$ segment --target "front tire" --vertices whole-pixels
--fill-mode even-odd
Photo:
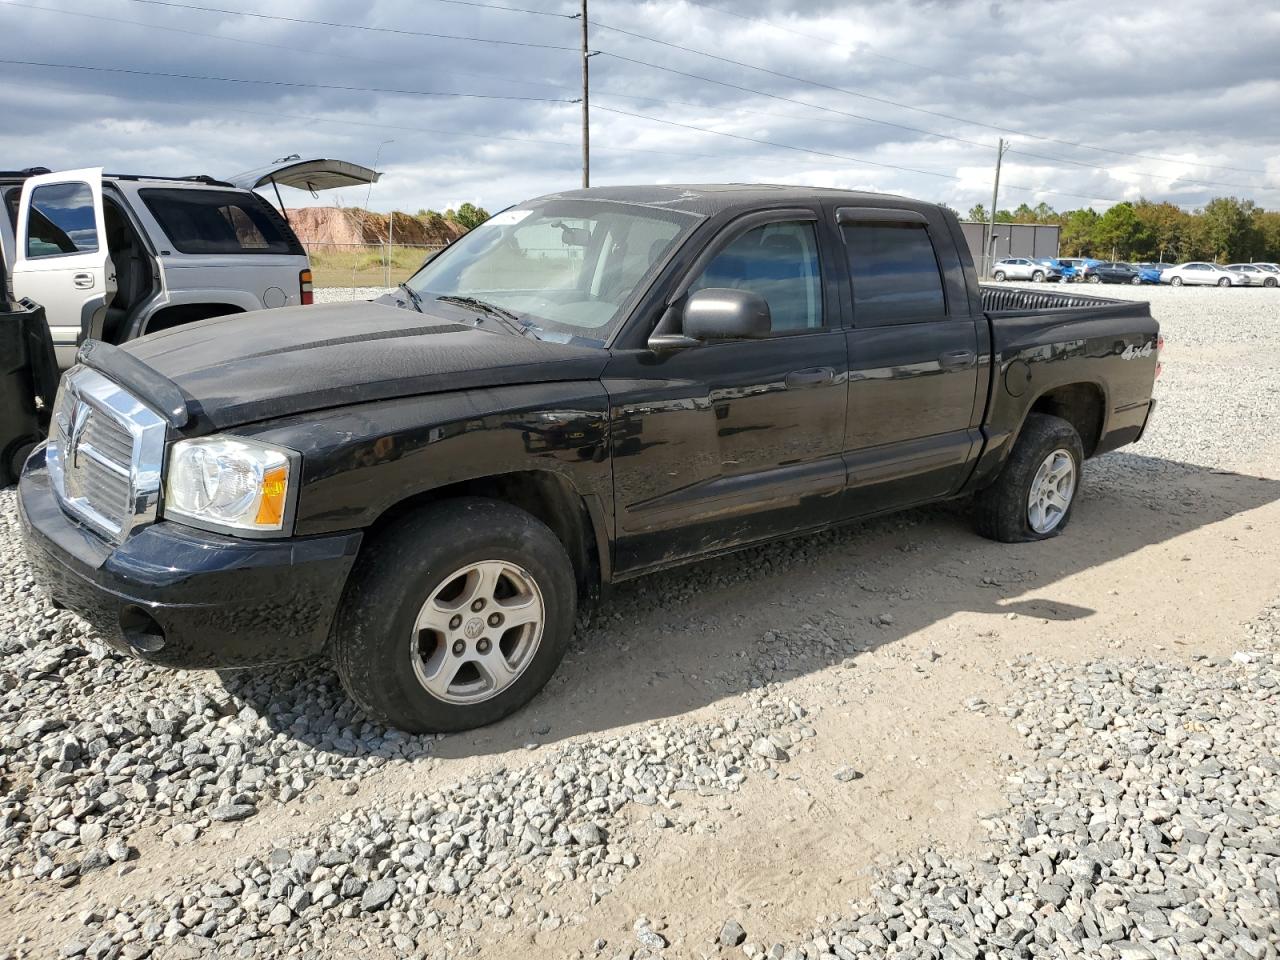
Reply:
[[[1130,284],[1135,285],[1141,285],[1142,281],[1141,277],[1135,276],[1131,278]]]
[[[1088,282],[1096,284],[1101,282],[1101,277],[1096,273],[1088,276],[1087,278]]]
[[[1012,543],[1042,540],[1057,536],[1069,522],[1080,489],[1083,448],[1079,434],[1069,422],[1054,416],[1033,413],[1029,415],[1011,453],[995,482],[977,495],[975,502],[975,525],[981,535],[1001,542]]]
[[[1032,276],[1032,280],[1037,283],[1045,281],[1045,273],[1042,271],[1035,271]]]
[[[1228,277],[1223,277],[1217,282],[1217,286],[1222,287],[1227,287],[1232,286],[1232,282]]]
[[[1183,285],[1183,279],[1180,277],[1173,277],[1170,282],[1172,286],[1179,287]]]
[[[576,584],[572,565],[562,544],[545,524],[522,510],[502,502],[478,498],[461,498],[432,504],[382,532],[362,549],[337,616],[332,644],[334,662],[348,694],[370,717],[412,733],[459,731],[493,723],[527,703],[551,677],[568,647],[576,612]]]
[[[1275,288],[1278,284],[1277,279],[1273,277],[1269,277],[1264,280],[1264,287]]]

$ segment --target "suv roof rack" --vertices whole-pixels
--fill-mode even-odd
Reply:
[[[13,178],[24,178],[52,173],[50,169],[42,166],[38,166],[14,171],[0,171],[0,178],[12,179]]]
[[[142,174],[123,174],[105,173],[104,177],[120,180],[138,181],[143,180],[152,180],[176,182],[194,182],[206,185],[231,188],[236,189],[233,184],[207,175],[171,176],[148,175]]]

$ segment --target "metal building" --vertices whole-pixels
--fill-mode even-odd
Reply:
[[[993,245],[988,243],[988,224],[984,222],[962,221],[963,234],[976,266],[981,274],[986,275],[987,262],[983,257],[990,256],[996,259],[1010,257],[1057,257],[1059,252],[1059,239],[1060,227],[1056,225],[995,223],[995,236]]]

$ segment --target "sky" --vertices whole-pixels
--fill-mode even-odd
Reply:
[[[779,182],[883,191],[947,203],[963,213],[976,203],[990,204],[997,139],[1006,138],[1000,207],[1045,202],[1058,210],[1148,197],[1192,208],[1227,194],[1280,209],[1280,4],[1270,0],[1227,14],[1203,0],[1111,5],[1070,2],[828,2],[824,0],[589,0],[592,183]],[[293,153],[350,160],[384,171],[377,185],[319,194],[286,191],[286,204],[363,206],[411,211],[475,203],[493,211],[537,195],[581,186],[580,43],[579,0],[296,0],[288,5],[236,0],[0,0],[0,59],[103,69],[83,70],[0,62],[0,168],[103,166],[110,172],[227,177]]]

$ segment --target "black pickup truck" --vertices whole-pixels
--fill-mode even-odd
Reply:
[[[567,647],[579,601],[636,575],[861,517],[951,498],[972,496],[978,531],[1003,542],[1042,540],[1063,531],[1079,493],[1083,460],[1140,439],[1151,412],[1159,332],[1146,304],[979,286],[956,217],[940,206],[877,194],[756,185],[604,188],[549,195],[503,211],[429,261],[398,291],[379,300],[233,315],[145,337],[124,347],[87,342],[62,384],[51,439],[27,461],[18,496],[32,564],[55,601],[85,616],[117,648],[170,667],[246,666],[322,654],[333,658],[351,696],[370,714],[409,731],[457,730],[493,721],[522,705],[549,679]]]

